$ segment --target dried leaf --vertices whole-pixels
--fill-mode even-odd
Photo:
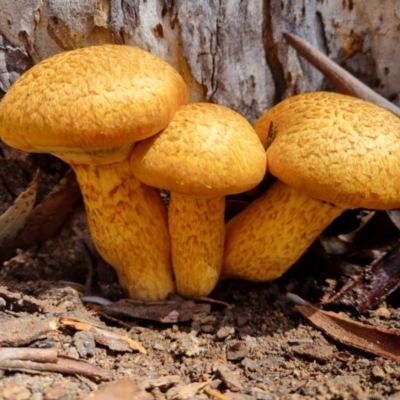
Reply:
[[[361,274],[351,281],[345,286],[335,295],[326,302],[328,303],[339,303],[352,306],[356,308],[358,312],[362,313],[367,311],[378,305],[390,294],[400,286],[400,242],[398,242],[391,250],[384,254],[369,265],[364,268]]]
[[[138,351],[143,354],[147,354],[146,349],[138,342],[126,336],[121,336],[117,334],[98,327],[85,321],[65,316],[66,317],[60,317],[60,324],[63,326],[71,326],[78,330],[87,330],[91,332],[96,342],[105,346],[109,348],[114,351],[126,351],[133,350]]]
[[[79,185],[78,184],[75,175],[71,169],[50,192],[29,214],[25,220],[25,225],[15,237],[0,244],[0,261],[6,260],[12,256],[16,248],[26,249],[41,241],[46,240],[54,236],[57,231],[65,220],[72,207],[78,199],[80,195]]]
[[[39,182],[39,172],[37,172],[28,188],[18,196],[11,207],[0,216],[0,243],[15,237],[21,229],[25,226],[27,218],[34,206],[36,199],[38,180]]]
[[[131,318],[135,318],[154,321],[171,324],[172,323],[191,321],[195,314],[204,313],[209,313],[211,309],[210,304],[205,304],[197,303],[191,300],[174,300],[147,302],[138,301],[127,299],[123,299],[110,305],[106,305],[101,308],[101,311],[106,314],[116,317]]]
[[[326,333],[327,335],[343,344],[395,361],[400,361],[400,330],[391,330],[364,324],[359,322],[355,322],[336,313],[320,310],[317,307],[297,305],[294,307],[316,327]]]

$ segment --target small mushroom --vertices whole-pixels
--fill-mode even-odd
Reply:
[[[0,104],[0,137],[10,146],[29,152],[45,152],[53,154],[71,165],[76,173],[83,195],[91,234],[100,255],[115,268],[126,295],[130,298],[148,300],[164,299],[174,288],[167,223],[167,211],[158,192],[138,181],[132,173],[129,163],[129,157],[135,142],[155,134],[167,126],[177,107],[188,102],[188,90],[181,76],[164,61],[141,49],[127,46],[101,45],[62,53],[41,62],[29,70],[13,85]]]
[[[227,224],[225,252],[221,275],[255,281],[267,281],[279,277],[298,259],[326,226],[346,209],[356,208],[387,209],[398,208],[400,204],[400,119],[389,111],[360,99],[333,93],[318,92],[303,94],[286,99],[264,114],[255,124],[255,129],[263,142],[273,126],[274,138],[267,150],[268,170],[279,179],[266,193],[256,200]]]
[[[175,274],[178,293],[186,297],[195,298],[208,295],[215,286],[219,278],[222,261],[225,232],[224,212],[226,195],[238,193],[256,186],[263,178],[266,168],[266,156],[262,145],[251,125],[239,114],[223,106],[205,103],[197,103],[181,106],[177,111],[168,127],[158,134],[137,144],[131,156],[132,169],[138,178],[146,184],[171,191],[169,210],[168,214],[172,253],[172,262]]]

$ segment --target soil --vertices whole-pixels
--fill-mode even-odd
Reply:
[[[322,258],[320,246],[315,246],[283,277],[271,283],[255,283],[240,281],[222,281],[208,299],[196,303],[208,306],[195,309],[187,322],[160,322],[160,318],[154,317],[149,319],[108,316],[100,312],[98,306],[82,302],[82,296],[87,288],[88,267],[94,271],[91,293],[116,301],[122,296],[115,275],[110,267],[94,259],[83,256],[85,249],[80,243],[86,229],[83,210],[79,206],[57,237],[29,251],[20,251],[1,269],[0,314],[4,347],[38,349],[52,349],[75,360],[84,360],[112,374],[106,377],[64,372],[33,372],[25,360],[16,368],[2,368],[0,383],[0,399],[39,399],[53,400],[86,399],[111,382],[118,382],[108,395],[97,398],[124,399],[132,398],[155,399],[244,399],[400,399],[400,364],[344,345],[325,336],[298,313],[287,295],[289,291],[316,305],[340,284],[342,271],[331,275],[326,253]],[[73,326],[59,325],[48,332],[34,334],[35,326],[49,320],[59,321],[60,318],[74,318],[113,333],[120,337],[126,336],[143,346],[147,354],[131,349],[116,350],[95,340],[92,331],[80,331]],[[353,309],[335,305],[335,310],[372,325],[396,329],[400,327],[400,315],[395,294],[377,309],[359,317]],[[20,322],[20,327],[5,346],[6,326],[12,320]],[[135,384],[136,395],[128,396],[124,377]],[[30,317],[28,325],[21,323]],[[123,394],[117,395],[118,385]]]
[[[268,283],[254,283],[242,281],[222,281],[206,300],[194,302],[173,298],[171,302],[152,304],[134,304],[134,311],[119,301],[123,296],[113,269],[99,258],[90,239],[82,203],[78,201],[69,217],[57,234],[25,250],[19,250],[4,261],[5,253],[1,253],[3,264],[0,275],[0,400],[133,399],[175,400],[196,399],[242,400],[259,399],[400,399],[400,364],[345,345],[327,336],[299,314],[287,293],[293,293],[321,309],[333,310],[354,320],[383,328],[400,329],[399,299],[395,291],[385,302],[360,316],[353,308],[342,305],[328,306],[322,304],[324,300],[338,291],[348,280],[400,238],[400,232],[386,212],[376,212],[360,230],[360,218],[369,214],[363,211],[347,212],[326,230],[302,258],[281,279]],[[9,150],[4,147],[2,169],[24,165],[24,179],[5,170],[2,181],[8,192],[11,187],[14,198],[26,188],[35,173],[37,160],[6,156]],[[47,193],[65,173],[65,167],[54,162],[42,175]],[[244,205],[235,198],[228,206],[228,212],[233,214]],[[2,212],[12,205],[12,196],[1,197]],[[44,364],[40,350],[47,350],[46,357],[53,357],[50,363]],[[113,304],[98,305],[106,300]],[[45,196],[39,193],[37,203]],[[39,361],[33,357],[40,353]]]

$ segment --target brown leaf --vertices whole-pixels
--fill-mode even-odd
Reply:
[[[46,240],[54,236],[65,220],[72,207],[78,199],[80,195],[79,185],[78,184],[75,175],[71,169],[50,192],[29,214],[26,219],[24,226],[14,238],[6,241],[0,245],[0,261],[4,261],[12,257],[17,248],[26,249],[41,241]]]
[[[14,202],[0,217],[0,243],[4,242],[15,237],[21,229],[25,226],[27,219],[33,208],[36,200],[37,188],[39,177],[39,172],[37,172],[28,188],[20,194]]]
[[[343,344],[395,361],[400,361],[400,330],[391,330],[364,324],[350,320],[335,313],[326,311],[320,310],[310,305],[306,306],[302,305],[297,305],[294,307],[316,327],[326,333],[327,335]]]
[[[60,317],[60,324],[63,326],[71,326],[78,330],[87,330],[91,332],[96,342],[105,346],[115,351],[125,351],[134,350],[138,351],[143,354],[147,354],[146,349],[138,342],[132,339],[127,336],[121,336],[117,334],[98,327],[91,324],[87,322],[78,319],[65,316],[66,317]]]
[[[343,287],[340,291],[327,301],[327,303],[339,303],[352,306],[356,308],[358,312],[362,313],[367,311],[378,305],[390,294],[400,286],[400,241],[392,249],[363,269],[362,273]]]
[[[205,304],[197,303],[191,300],[173,300],[149,302],[144,302],[127,299],[123,299],[112,304],[103,306],[100,310],[104,313],[116,317],[131,318],[135,318],[160,322],[163,323],[174,323],[192,321],[194,314],[205,313],[209,313],[211,309],[210,304]]]

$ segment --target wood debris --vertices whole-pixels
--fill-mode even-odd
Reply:
[[[359,313],[363,313],[380,304],[386,297],[397,289],[400,285],[400,240],[392,249],[374,261],[363,269],[362,273],[352,280],[346,285],[336,294],[329,299],[326,303],[339,303],[353,306]]]
[[[130,318],[147,320],[169,324],[181,322],[187,322],[192,320],[195,314],[208,313],[211,311],[211,304],[197,303],[191,300],[174,300],[147,302],[138,301],[127,299],[123,299],[112,304],[102,306],[100,309],[102,313],[115,317],[122,318]]]
[[[22,348],[10,348],[0,348],[0,370],[17,371],[29,373],[56,372],[66,374],[77,374],[86,376],[97,379],[107,380],[113,376],[111,372],[95,366],[85,361],[71,358],[63,355],[59,355],[56,350],[50,349]]]
[[[303,39],[293,34],[285,32],[283,35],[286,41],[302,56],[322,73],[337,89],[341,93],[360,98],[376,104],[391,111],[400,117],[400,109],[388,100],[381,96],[345,70],[316,48]]]
[[[66,327],[68,326],[73,327],[78,330],[86,330],[92,333],[95,341],[100,344],[105,346],[114,351],[128,351],[133,350],[138,351],[143,354],[147,354],[146,349],[138,342],[132,339],[127,336],[122,336],[104,329],[82,320],[65,316],[61,316],[59,321],[61,326]]]
[[[57,323],[56,319],[50,318],[40,319],[30,315],[17,318],[13,317],[2,317],[0,314],[0,346],[5,346],[16,347],[29,344],[51,331],[57,329]]]
[[[354,321],[333,312],[324,311],[310,305],[306,306],[300,305],[294,307],[316,327],[332,338],[344,344],[376,355],[381,357],[395,361],[400,361],[400,330],[391,330],[379,327],[369,325]]]

